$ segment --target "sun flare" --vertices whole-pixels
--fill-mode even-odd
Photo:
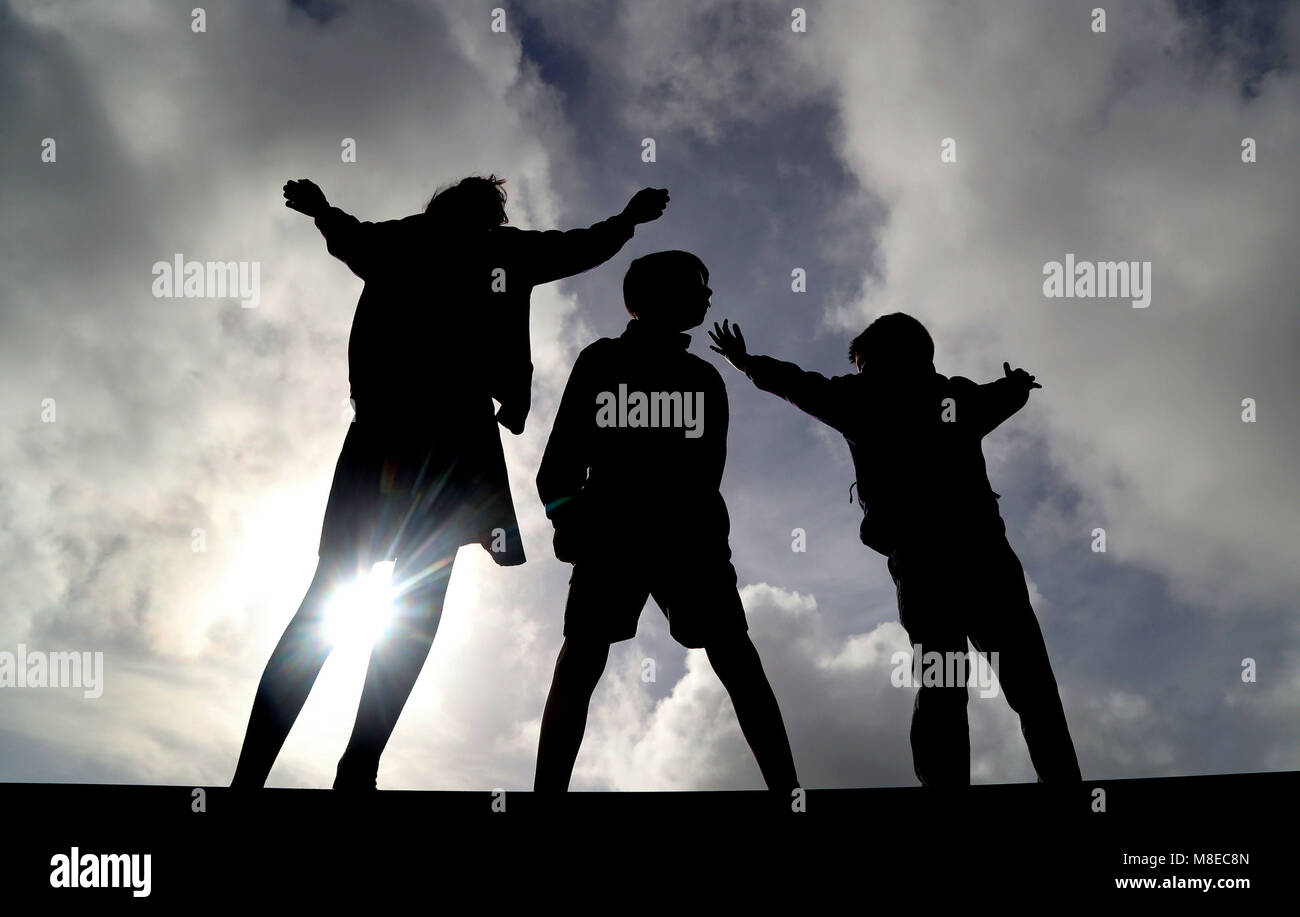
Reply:
[[[324,614],[324,636],[334,647],[348,649],[369,649],[383,634],[394,614],[394,591],[392,583],[393,561],[384,561],[374,565],[369,573],[359,576],[357,580],[339,587],[327,605]]]

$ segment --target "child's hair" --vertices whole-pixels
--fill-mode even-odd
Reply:
[[[640,318],[662,304],[664,300],[679,292],[683,275],[690,274],[692,281],[698,273],[707,285],[709,273],[707,268],[699,257],[689,252],[678,250],[668,250],[647,254],[632,261],[624,277],[623,292],[626,310],[635,318]]]
[[[503,187],[505,178],[497,178],[494,174],[486,177],[478,176],[467,177],[454,184],[439,189],[428,202],[424,213],[438,216],[451,225],[457,226],[490,228],[508,222],[505,211],[506,193]]]
[[[912,316],[899,312],[884,315],[876,319],[860,334],[851,341],[848,353],[849,361],[857,365],[871,365],[875,363],[903,364],[932,363],[934,355],[934,342],[924,325]]]

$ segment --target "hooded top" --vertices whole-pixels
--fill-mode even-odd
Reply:
[[[961,535],[999,520],[998,495],[990,488],[981,439],[1027,403],[1028,390],[1006,378],[980,386],[967,378],[934,373],[913,386],[877,383],[868,372],[828,377],[770,357],[751,355],[745,372],[759,388],[776,394],[842,433],[849,444],[857,478],[858,501],[865,514],[861,532],[863,542],[886,556],[900,546]]]

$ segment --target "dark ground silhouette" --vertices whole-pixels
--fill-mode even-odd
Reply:
[[[380,223],[363,222],[329,205],[319,188],[306,179],[285,184],[286,205],[315,219],[329,250],[365,281],[349,340],[349,372],[355,415],[339,457],[323,523],[317,570],[299,609],[274,650],[257,691],[232,788],[261,788],[331,649],[322,631],[323,612],[334,591],[383,560],[394,559],[395,610],[392,624],[374,645],[352,736],[337,769],[335,789],[373,789],[382,752],[432,645],[457,549],[465,544],[481,543],[502,566],[525,562],[496,423],[521,433],[529,408],[532,370],[528,334],[529,297],[533,286],[587,270],[608,260],[632,237],[635,225],[658,218],[669,200],[666,190],[639,191],[620,214],[582,230],[538,232],[507,227],[501,180],[468,178],[434,196],[424,213]]]
[[[780,396],[843,434],[851,450],[864,517],[860,532],[862,542],[888,557],[888,568],[897,588],[900,619],[916,651],[965,654],[968,642],[990,657],[1010,706],[1018,713],[1031,758],[1042,782],[1077,782],[1082,778],[1040,628],[1030,603],[1023,570],[1008,542],[982,454],[981,439],[1026,404],[1031,389],[1040,387],[1027,372],[1004,365],[1005,377],[982,386],[962,377],[947,378],[934,371],[934,343],[920,322],[899,312],[877,319],[850,346],[850,357],[860,372],[831,378],[772,358],[748,353],[740,327],[714,323],[714,348],[762,389]],[[968,785],[970,765],[967,668],[962,659],[949,683],[919,686],[910,733],[915,771],[924,785]]]
[[[633,637],[646,599],[652,595],[668,619],[672,636],[686,647],[703,647],[732,700],[742,730],[770,789],[786,791],[798,784],[780,711],[749,635],[728,545],[729,517],[719,489],[725,461],[728,411],[725,387],[715,367],[686,351],[691,336],[683,332],[700,324],[709,305],[708,271],[697,257],[684,252],[659,252],[634,260],[624,280],[625,304],[633,317],[620,337],[600,339],[581,351],[568,381],[537,477],[538,492],[554,525],[556,557],[575,563],[565,610],[563,641],[542,722],[535,783],[537,791],[566,790],[585,729],[589,701],[605,666],[610,643]]]
[[[247,911],[251,899],[338,902],[384,892],[426,893],[446,885],[485,890],[494,903],[535,907],[537,891],[576,869],[588,900],[618,900],[634,863],[682,864],[663,873],[655,887],[662,893],[715,897],[736,912],[770,912],[774,902],[861,898],[875,888],[905,888],[933,900],[1033,896],[1106,892],[1131,896],[1119,883],[1187,878],[1249,881],[1253,890],[1285,893],[1294,873],[1287,831],[1250,831],[1250,813],[1271,812],[1300,792],[1300,772],[1094,781],[1073,788],[1031,784],[982,785],[951,793],[916,787],[806,790],[805,810],[797,813],[765,791],[573,793],[545,798],[527,791],[383,792],[362,799],[325,790],[269,789],[260,793],[253,816],[227,788],[207,788],[200,812],[194,786],[0,784],[0,806],[23,837],[9,846],[1,883],[8,903],[49,895],[52,914],[66,912],[68,897],[132,900],[129,890],[52,888],[50,856],[76,845],[82,854],[152,851],[152,901],[227,901]],[[1125,862],[1126,854],[1165,854],[1180,850],[1187,861],[1158,868]],[[1197,851],[1229,854],[1220,862],[1193,864]],[[1209,894],[1228,901],[1239,890],[1215,888]],[[725,870],[746,881],[712,881]],[[430,827],[417,836],[409,826]]]

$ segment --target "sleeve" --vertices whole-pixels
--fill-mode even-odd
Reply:
[[[729,423],[729,410],[728,395],[724,381],[713,367],[709,366],[712,373],[712,389],[707,400],[707,410],[713,416],[706,415],[703,422],[706,426],[704,435],[708,446],[705,466],[708,471],[710,488],[716,490],[720,488],[726,462],[727,442]]]
[[[325,238],[328,252],[341,260],[360,278],[368,280],[372,269],[380,257],[399,243],[403,235],[401,227],[404,221],[363,222],[336,207],[332,207],[315,219],[315,224]]]
[[[590,357],[585,349],[579,356],[568,379],[536,477],[537,488],[547,516],[557,525],[575,506],[586,481],[590,460],[591,429],[594,424],[594,405],[586,378]]]
[[[554,281],[580,273],[602,264],[619,252],[634,233],[634,225],[631,220],[619,214],[589,227],[562,231],[521,231],[520,256],[526,265],[531,282],[535,285]]]
[[[498,366],[497,371],[489,374],[489,394],[501,404],[496,416],[497,422],[515,435],[522,435],[531,406],[533,368],[531,356],[528,303],[511,302],[490,320],[496,333],[500,335],[502,351],[508,358]]]
[[[957,415],[960,420],[964,410],[969,417],[973,412],[975,429],[981,438],[1000,425],[1024,406],[1028,402],[1029,390],[1007,378],[998,379],[987,384],[979,385],[963,377],[952,377],[957,403]]]
[[[852,397],[848,387],[852,384],[850,376],[827,377],[815,372],[804,370],[795,364],[760,355],[750,355],[746,362],[746,373],[758,388],[777,395],[810,415],[843,433],[847,431],[851,414]]]

